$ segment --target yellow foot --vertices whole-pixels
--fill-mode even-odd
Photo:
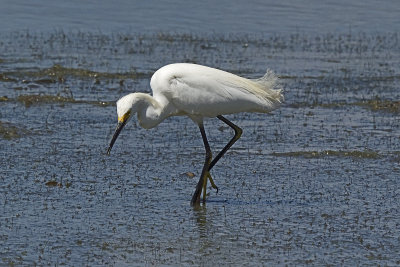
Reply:
[[[203,202],[205,202],[206,198],[207,181],[209,180],[212,187],[212,188],[216,189],[217,193],[218,193],[218,188],[215,184],[212,178],[212,177],[208,171],[207,173],[203,183]]]
[[[208,172],[206,177],[210,180],[210,185],[211,183],[212,188],[216,189],[217,193],[216,191],[217,194],[219,190],[218,188],[214,182],[209,172]]]

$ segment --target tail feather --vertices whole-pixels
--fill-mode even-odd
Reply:
[[[268,69],[264,76],[260,78],[250,80],[252,81],[257,85],[258,91],[259,96],[269,102],[276,108],[284,101],[283,90],[280,83],[278,78],[273,71]]]

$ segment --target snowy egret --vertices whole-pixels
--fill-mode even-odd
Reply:
[[[257,112],[266,113],[278,108],[283,100],[283,96],[276,77],[273,72],[268,70],[264,76],[258,79],[247,79],[228,72],[200,65],[185,63],[175,63],[163,67],[156,71],[151,79],[150,85],[153,92],[153,96],[143,93],[132,93],[122,97],[117,103],[118,124],[107,151],[109,154],[119,134],[131,116],[137,113],[139,125],[147,130],[156,126],[168,117],[185,115],[192,119],[199,127],[206,151],[206,159],[197,185],[191,201],[191,205],[199,205],[200,197],[203,189],[203,202],[205,202],[207,181],[210,180],[212,187],[218,190],[209,172],[217,162],[225,153],[240,137],[243,130],[221,115],[243,112]],[[216,117],[232,128],[236,134],[213,160],[212,155],[203,124],[203,119],[209,117]]]

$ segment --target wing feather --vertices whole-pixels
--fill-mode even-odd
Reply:
[[[242,112],[268,112],[278,107],[283,99],[280,90],[276,90],[277,79],[272,72],[268,72],[262,78],[255,80],[247,79],[221,70],[193,64],[180,63],[165,66],[155,73],[152,79],[151,84],[154,94],[163,94],[180,112],[188,114],[213,117],[218,115]]]

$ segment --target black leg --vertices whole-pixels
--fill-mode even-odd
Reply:
[[[209,172],[218,161],[226,152],[241,136],[242,132],[242,129],[224,117],[220,115],[216,117],[225,123],[233,129],[234,129],[235,133],[234,137],[230,140],[228,144],[224,147],[212,161],[209,166],[208,170]]]
[[[206,156],[205,161],[200,178],[196,187],[196,189],[192,197],[191,204],[192,206],[196,206],[199,205],[200,201],[200,197],[203,187],[205,187],[205,184],[207,181],[208,170],[210,169],[210,163],[212,158],[212,154],[206,135],[203,124],[199,124],[199,128],[201,133],[205,148],[206,152]],[[204,198],[203,201],[205,200]]]
[[[204,188],[204,192],[203,201],[205,201],[205,192],[207,183],[207,179],[209,179],[213,188],[214,188],[218,191],[218,187],[214,183],[212,178],[209,172],[218,161],[241,136],[242,132],[242,129],[221,115],[216,117],[235,130],[235,134],[225,147],[221,150],[215,158],[211,161],[212,157],[212,153],[206,136],[203,124],[199,124],[199,128],[201,133],[205,148],[206,152],[206,157],[202,172],[191,201],[191,205],[195,206],[199,205],[200,201],[200,196]]]

